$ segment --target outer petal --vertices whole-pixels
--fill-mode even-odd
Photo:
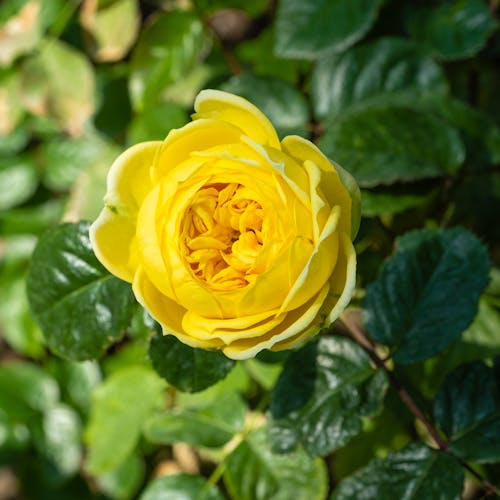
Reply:
[[[282,144],[283,150],[300,162],[313,161],[323,172],[320,188],[331,205],[336,204],[341,206],[343,215],[340,225],[340,229],[350,235],[353,240],[356,235],[359,225],[361,211],[360,206],[360,191],[354,179],[343,169],[337,165],[333,165],[314,144],[309,141],[298,136],[288,136],[283,139]]]
[[[223,121],[228,122],[238,127],[249,137],[261,144],[271,146],[281,150],[280,142],[276,132],[273,126],[266,116],[256,107],[241,97],[221,91],[208,89],[200,92],[196,98],[194,106],[195,112],[192,116],[195,121],[201,118],[211,118]]]
[[[160,141],[140,143],[128,149],[115,160],[109,172],[107,180],[107,192],[104,199],[105,207],[90,229],[90,236],[93,248],[98,258],[109,271],[125,281],[132,282],[134,273],[138,265],[135,236],[137,212],[143,200],[151,188],[150,169],[156,153],[161,145]]]
[[[304,342],[323,328],[332,324],[340,315],[349,303],[355,286],[356,278],[356,257],[353,245],[349,237],[345,234],[340,234],[340,246],[338,259],[336,267],[330,279],[330,291],[314,322],[310,326],[309,328],[295,336],[275,344],[271,349],[274,351],[289,349],[298,345]]]
[[[239,340],[232,343],[223,349],[224,354],[233,359],[247,359],[254,356],[263,349],[272,349],[274,345],[289,338],[309,330],[310,325],[314,322],[323,303],[328,293],[329,287],[328,282],[320,291],[317,295],[301,307],[293,311],[288,312],[284,321],[261,338],[257,338]]]
[[[182,320],[186,310],[160,292],[149,279],[141,267],[139,268],[135,276],[133,287],[134,294],[141,305],[146,308],[151,315],[161,324],[164,334],[171,334],[176,336],[183,342],[193,347],[202,348],[218,348],[222,343],[217,341],[203,340],[191,337],[185,333],[182,327]]]

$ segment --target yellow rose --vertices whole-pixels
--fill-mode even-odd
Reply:
[[[194,347],[221,350],[230,358],[243,359],[253,356],[263,349],[281,350],[295,346],[335,320],[349,302],[355,283],[356,259],[352,241],[359,224],[359,191],[351,176],[339,167],[334,167],[314,144],[297,136],[289,136],[280,141],[271,123],[257,108],[241,97],[215,90],[204,90],[196,97],[193,121],[182,128],[171,131],[164,141],[145,142],[129,148],[113,164],[108,175],[104,209],[91,227],[91,239],[96,256],[111,273],[132,284],[136,298],[163,327],[163,331]]]

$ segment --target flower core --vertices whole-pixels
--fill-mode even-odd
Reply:
[[[243,185],[235,183],[214,183],[204,185],[196,194],[184,214],[181,226],[181,251],[193,275],[213,291],[229,291],[247,286],[262,272],[258,258],[265,244],[265,223],[264,210],[251,189]]]

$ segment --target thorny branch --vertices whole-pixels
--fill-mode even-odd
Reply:
[[[423,424],[439,449],[445,452],[450,452],[448,443],[442,439],[436,428],[423,413],[414,401],[408,392],[396,378],[393,373],[386,365],[386,360],[380,358],[376,351],[375,346],[366,335],[364,329],[360,323],[357,314],[348,311],[343,313],[340,319],[356,342],[366,351],[377,368],[384,370],[392,387],[396,391],[403,402],[414,416]],[[460,458],[454,455],[464,469],[465,469],[481,483],[488,495],[500,495],[500,490]]]

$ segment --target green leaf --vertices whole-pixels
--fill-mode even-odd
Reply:
[[[37,151],[38,161],[43,169],[43,182],[46,187],[54,191],[64,191],[69,189],[74,183],[81,172],[104,160],[108,169],[109,165],[108,160],[110,145],[104,140],[96,134],[88,134],[78,138],[73,138],[57,137],[42,143]]]
[[[489,261],[486,249],[473,234],[463,229],[445,230],[423,230],[410,232],[397,240],[396,253],[385,265],[378,279],[367,288],[364,304],[364,317],[367,329],[374,340],[392,347],[394,361],[403,364],[411,364],[433,356],[450,345],[472,322],[477,312],[479,298],[488,282]]]
[[[98,261],[92,250],[88,234],[89,224],[84,222],[77,224],[64,224],[46,233],[40,240],[34,252],[27,281],[28,296],[33,313],[43,332],[48,345],[57,355],[77,361],[99,357],[110,344],[120,339],[132,316],[134,301],[130,285],[110,275]]]
[[[325,337],[307,345],[289,357],[272,395],[270,410],[272,419],[270,425],[270,438],[274,449],[281,452],[291,451],[300,443],[310,455],[325,455],[342,446],[361,431],[362,426],[361,417],[374,415],[380,412],[387,385],[387,381],[383,372],[377,372],[371,367],[369,357],[363,349],[350,340],[342,337]]]
[[[134,43],[139,31],[140,25],[140,14],[138,0],[117,0],[108,5],[95,9],[90,2],[84,4],[82,8],[80,17],[82,25],[92,37],[92,47],[93,57],[100,62],[111,62],[121,60],[127,53]]]
[[[329,52],[341,52],[352,45],[366,34],[375,21],[381,1],[377,0],[311,0],[307,2],[300,0],[284,0],[279,3],[276,20],[276,28],[275,51],[277,55],[288,58],[307,59],[314,59]]]
[[[145,473],[145,465],[143,459],[138,455],[132,454],[114,470],[96,477],[96,481],[100,490],[107,496],[113,499],[120,500],[126,500],[134,498],[144,479]]]
[[[453,60],[472,56],[482,49],[490,36],[495,30],[497,26],[487,2],[483,0],[447,0],[434,7],[429,7],[411,11],[411,16],[408,22],[410,32],[415,39],[433,49],[436,54],[444,59]]]
[[[383,184],[441,176],[457,170],[464,160],[465,154],[464,147],[456,130],[442,121],[426,113],[403,107],[382,107],[353,112],[341,118],[329,127],[321,139],[320,146],[323,151],[345,167],[356,179],[361,187],[371,187]]]
[[[185,392],[197,392],[207,388],[226,377],[236,363],[218,351],[210,351],[192,348],[182,343],[173,336],[165,336],[158,334],[151,339],[149,353],[154,369],[166,380],[178,389]]]
[[[38,185],[38,176],[32,159],[25,155],[8,158],[4,158],[0,159],[0,185],[7,187],[0,190],[0,210],[4,210],[19,205],[29,199],[35,191]]]
[[[194,68],[200,59],[205,42],[205,36],[201,21],[191,13],[180,11],[172,11],[158,16],[142,31],[132,55],[129,86],[133,107],[138,111],[154,106],[160,99],[162,93],[167,86],[183,78],[188,72]]]
[[[18,361],[18,362],[6,364],[0,367],[0,407],[5,414],[12,420],[21,422],[25,421],[35,412],[40,413],[50,409],[56,404],[59,398],[59,389],[56,381],[39,367],[31,363]]]
[[[155,415],[146,421],[144,431],[146,438],[150,441],[157,444],[169,444],[177,442],[184,442],[194,446],[217,447],[222,446],[232,439],[235,434],[241,432],[247,411],[247,407],[238,394],[231,393],[217,400],[215,404],[195,409],[175,409],[166,413]]]
[[[2,71],[0,68],[0,109],[2,109],[2,113],[0,117],[0,137],[4,137],[14,132],[19,125],[24,113],[21,103],[21,81],[19,72],[12,70]]]
[[[144,422],[154,410],[160,406],[165,384],[151,369],[141,366],[130,366],[115,373],[94,390],[90,419],[85,436],[88,447],[87,468],[90,473],[99,475],[110,471],[119,466],[130,454],[138,442]]]
[[[81,422],[77,413],[71,408],[62,404],[49,409],[44,415],[40,426],[35,427],[35,437],[34,441],[37,451],[46,461],[48,466],[57,479],[61,480],[66,479],[76,474],[79,469],[83,452],[81,444]]]
[[[63,130],[74,136],[78,136],[82,134],[85,125],[95,110],[95,80],[93,67],[85,55],[66,43],[56,39],[50,39],[43,42],[38,52],[26,61],[22,69],[24,100],[25,106],[35,114],[47,115],[54,119]]]
[[[492,463],[500,460],[500,387],[495,371],[480,362],[476,362],[460,367],[447,376],[436,398],[434,408],[434,415],[436,423],[451,440],[450,449],[464,460],[482,463]]]
[[[130,144],[135,144],[142,141],[163,140],[172,129],[179,128],[185,125],[188,120],[188,115],[184,107],[174,103],[168,102],[162,102],[152,108],[145,111],[134,118],[129,125],[127,132],[127,142]]]
[[[412,208],[418,207],[424,204],[429,200],[429,193],[424,194],[414,189],[405,189],[399,186],[398,189],[382,188],[371,190],[363,190],[361,195],[362,211],[363,216],[368,217],[399,213]]]
[[[383,38],[352,49],[339,55],[333,54],[318,61],[314,70],[311,83],[311,92],[316,118],[332,120],[351,109],[358,109],[374,104],[379,105],[382,101],[390,103],[403,98],[411,100],[423,94],[431,93],[441,95],[445,93],[448,85],[442,69],[425,50],[410,41],[400,38]]]
[[[2,49],[0,52],[0,66],[8,66],[20,56],[30,52],[35,49],[41,38],[41,24],[39,18],[41,7],[41,0],[7,0],[2,3],[0,14],[0,40],[2,40]]]
[[[256,38],[244,40],[236,46],[235,50],[238,60],[250,66],[255,74],[259,76],[273,77],[288,81],[293,84],[297,83],[301,72],[306,72],[309,68],[309,63],[304,61],[287,59],[280,58],[275,55],[273,49],[275,37],[275,31],[273,25],[265,30]]]
[[[422,445],[412,444],[400,451],[389,454],[386,458],[372,460],[367,466],[356,473],[340,482],[330,499],[335,500],[393,500],[398,497],[407,500],[419,499],[460,500],[463,483],[463,471],[458,462],[449,454],[431,449]]]
[[[281,138],[287,135],[298,135],[305,136],[309,135],[308,129],[310,117],[307,103],[303,95],[293,86],[289,83],[277,78],[259,77],[247,72],[237,76],[234,76],[222,85],[221,89],[241,96],[248,100],[258,107],[272,122]]]
[[[326,468],[324,462],[320,459],[310,458],[302,449],[285,455],[273,454],[269,446],[265,429],[262,428],[248,435],[225,460],[224,482],[232,498],[243,500],[265,499],[282,500],[321,500],[325,498],[328,486]]]
[[[183,473],[160,477],[150,482],[138,500],[190,500],[199,498],[205,500],[224,500],[224,498],[215,485],[209,483],[203,478],[199,476],[194,476]]]

